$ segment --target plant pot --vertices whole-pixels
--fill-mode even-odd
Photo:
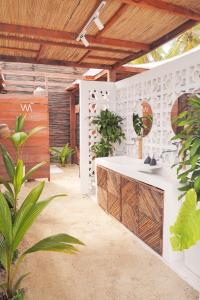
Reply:
[[[200,264],[196,262],[198,262],[200,258],[200,242],[197,243],[197,244],[184,252],[184,258],[185,264],[187,267],[189,269],[196,275],[200,278]]]

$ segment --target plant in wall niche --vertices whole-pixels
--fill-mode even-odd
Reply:
[[[64,233],[51,236],[40,241],[28,249],[24,250],[22,254],[19,255],[14,265],[13,262],[13,258],[16,250],[24,238],[31,226],[40,214],[53,199],[65,195],[56,195],[42,201],[38,201],[44,187],[44,182],[40,182],[27,196],[17,212],[14,223],[12,220],[10,210],[7,202],[3,194],[0,191],[0,230],[1,234],[0,253],[0,260],[5,269],[5,280],[0,286],[3,291],[3,296],[7,299],[24,299],[23,292],[20,288],[22,280],[30,273],[27,273],[19,276],[19,267],[26,255],[40,251],[45,251],[62,252],[68,254],[74,254],[79,250],[73,245],[83,245],[83,243],[77,239]]]
[[[101,138],[99,142],[95,143],[92,147],[92,151],[95,153],[96,157],[101,157],[108,156],[113,154],[114,146],[115,142],[121,143],[124,138],[125,140],[125,135],[122,130],[122,127],[123,119],[119,116],[112,112],[107,109],[101,111],[99,116],[95,117],[92,122],[96,127],[97,132],[100,134]]]
[[[182,111],[174,121],[180,129],[178,133],[171,139],[179,142],[181,146],[179,153],[179,156],[181,160],[178,164],[177,170],[177,174],[180,184],[179,190],[183,193],[180,198],[184,196],[189,189],[194,188],[197,194],[197,200],[200,201],[200,97],[197,95],[188,99],[188,106],[187,111]]]
[[[66,144],[61,148],[57,147],[52,147],[51,146],[50,151],[53,157],[54,158],[58,159],[62,167],[65,167],[65,165],[68,160],[75,152],[75,150],[68,146],[70,145]]]

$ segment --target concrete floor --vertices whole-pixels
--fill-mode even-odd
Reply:
[[[79,188],[78,169],[76,166],[69,166],[64,169],[64,174],[56,174],[52,176],[51,183],[46,184],[45,191],[42,198],[45,198],[53,194],[66,192],[69,196],[54,201],[49,206],[42,214],[27,236],[25,246],[29,246],[40,239],[56,233],[66,232],[75,236],[82,240],[87,245],[81,249],[80,254],[73,256],[68,256],[64,254],[54,253],[42,253],[31,254],[25,261],[23,267],[23,272],[31,271],[31,275],[24,281],[24,285],[27,290],[27,300],[194,300],[198,299],[198,293],[182,280],[159,259],[134,238],[134,236],[119,223],[111,217],[107,215],[93,202],[90,199],[81,197]],[[36,185],[36,182],[26,184],[23,193],[27,193],[29,189]]]

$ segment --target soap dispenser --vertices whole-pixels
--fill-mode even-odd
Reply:
[[[151,160],[151,156],[150,158],[149,153],[147,157],[144,161],[144,164],[150,164]]]

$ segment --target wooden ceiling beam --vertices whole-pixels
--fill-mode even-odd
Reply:
[[[28,35],[35,37],[44,37],[47,39],[49,38],[62,39],[76,43],[81,44],[81,42],[76,42],[76,38],[78,34],[69,32],[57,30],[47,29],[28,26],[10,24],[4,23],[0,23],[0,32]],[[91,43],[117,47],[127,48],[137,50],[146,50],[150,47],[147,44],[138,42],[115,39],[110,38],[96,37],[91,35],[87,35],[87,40]]]
[[[105,57],[93,55],[87,55],[87,58],[90,59],[101,60],[106,61],[104,60],[108,61],[112,61],[116,62],[118,59],[117,58],[105,56]]]
[[[1,76],[6,75],[22,76],[33,77],[40,77],[56,79],[67,79],[65,80],[72,79],[77,79],[77,77],[82,76],[79,74],[75,74],[71,73],[67,74],[55,73],[56,72],[49,73],[45,72],[33,71],[29,71],[13,70],[1,69]]]
[[[5,46],[7,47],[1,46],[0,45],[0,50],[4,50],[9,51],[11,50],[16,52],[20,52],[25,51],[33,54],[37,54],[38,52],[38,50],[29,49],[25,48],[10,47]]]
[[[149,69],[145,68],[137,67],[122,66],[118,68],[117,67],[117,71],[119,71],[121,73],[135,73],[133,74],[137,73],[141,73]]]
[[[46,86],[46,82],[38,81],[27,81],[11,80],[4,80],[4,82],[3,82],[6,86],[11,85],[17,86],[18,85],[25,86],[23,85],[32,86]],[[66,81],[66,83],[62,82],[64,83],[58,82],[49,82],[48,80],[48,87],[61,87],[65,88],[67,84],[71,83],[73,80],[74,79]]]
[[[200,13],[189,9],[182,6],[177,5],[172,3],[168,3],[160,0],[119,0],[119,1],[129,5],[135,6],[143,8],[153,8],[155,9],[164,11],[170,14],[175,15],[181,16],[185,18],[194,20],[199,21],[200,21]]]
[[[157,40],[151,44],[150,49],[149,51],[141,51],[136,54],[137,53],[131,54],[133,55],[128,56],[115,64],[113,66],[114,69],[119,67],[146,54],[151,51],[155,49],[169,41],[174,38],[175,38],[182,33],[188,30],[194,26],[198,24],[198,22],[193,20],[189,20],[184,23],[167,34]]]
[[[18,62],[25,63],[38,64],[51,65],[60,66],[64,66],[86,68],[108,69],[110,69],[112,68],[112,66],[103,64],[89,63],[79,63],[71,61],[52,60],[47,59],[43,59],[37,60],[36,58],[19,56],[4,55],[0,55],[0,61],[11,62]]]
[[[1,34],[0,33],[0,38],[6,40],[20,41],[23,42],[41,44],[51,46],[71,47],[78,49],[86,49],[84,45],[78,44],[73,44],[65,42],[52,41],[40,39],[37,39],[28,37],[12,36],[8,36]],[[132,52],[131,50],[119,49],[110,48],[95,46],[88,46],[87,49],[90,50],[107,52],[116,53],[127,54],[131,54]]]

